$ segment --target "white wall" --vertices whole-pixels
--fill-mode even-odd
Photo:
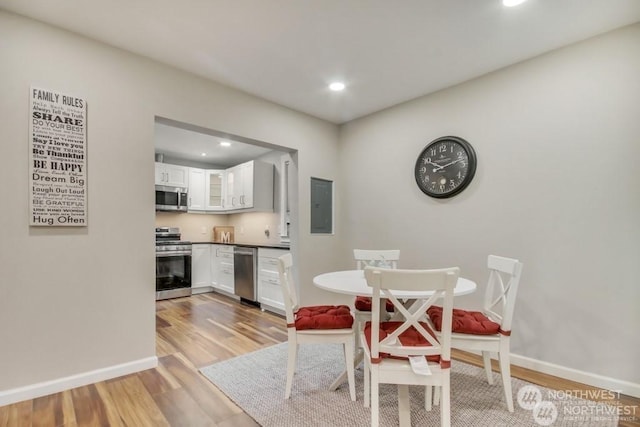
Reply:
[[[518,258],[525,263],[513,329],[512,351],[523,356],[639,384],[640,336],[637,329],[640,324],[640,168],[635,164],[640,155],[640,25],[632,26],[540,57],[347,124],[341,130],[339,195],[345,215],[342,222],[342,252],[346,259],[352,248],[401,248],[401,267],[461,266],[462,275],[486,283],[486,256],[491,253]],[[443,135],[456,135],[469,140],[478,154],[478,168],[473,183],[461,194],[449,200],[430,199],[419,191],[412,172],[419,152],[432,140]],[[467,306],[480,300],[480,293],[459,299],[458,304]]]
[[[311,175],[335,178],[338,128],[333,125],[105,45],[0,10],[0,114],[2,118],[0,198],[3,202],[0,223],[4,235],[0,241],[0,398],[16,388],[59,379],[155,356],[154,251],[154,117],[159,116],[298,150],[299,179],[307,183]],[[73,94],[88,100],[88,228],[30,228],[28,224],[28,97],[30,85]],[[308,186],[300,185],[300,222],[292,241],[294,256],[299,263],[301,280],[309,282],[313,274],[331,269],[336,261],[336,237],[310,242],[309,227]],[[313,297],[313,288],[302,299]]]
[[[640,214],[640,172],[633,162],[640,154],[638,108],[640,87],[640,26],[636,25],[529,61],[450,89],[350,123],[342,128],[340,147],[335,126],[113,48],[0,11],[0,114],[2,121],[0,200],[6,201],[0,215],[0,344],[0,398],[3,391],[154,356],[154,165],[153,128],[155,115],[296,149],[299,221],[292,229],[293,255],[299,263],[303,305],[328,297],[310,284],[313,275],[349,265],[352,247],[400,247],[403,267],[461,265],[464,275],[482,282],[486,279],[484,265],[488,252],[517,257],[526,263],[514,326],[513,351],[525,356],[633,382],[640,383],[638,326]],[[88,100],[88,149],[89,227],[75,229],[29,228],[28,223],[28,91],[31,84],[78,95]],[[439,201],[425,197],[415,186],[412,167],[419,152],[432,139],[449,133],[467,138],[477,150],[480,164],[472,186],[451,200]],[[336,236],[309,235],[309,177],[336,181]],[[466,305],[478,299],[478,294],[460,301]]]

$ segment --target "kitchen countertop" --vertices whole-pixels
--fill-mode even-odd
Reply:
[[[236,246],[248,247],[265,248],[282,249],[289,250],[291,246],[287,244],[269,243],[261,243],[239,242],[225,243],[221,242],[211,241],[192,241],[192,244],[216,244]]]

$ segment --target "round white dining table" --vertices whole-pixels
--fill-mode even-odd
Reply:
[[[373,292],[373,288],[368,285],[364,275],[364,270],[346,270],[321,274],[314,277],[313,281],[314,285],[321,289],[332,292],[337,293],[358,296],[372,296]],[[454,290],[454,296],[459,296],[473,293],[476,289],[476,283],[471,280],[465,278],[459,277]],[[403,291],[391,290],[392,294],[397,298],[405,299],[409,300],[417,298],[423,298],[431,295],[434,291]],[[340,385],[346,381],[347,376],[346,370],[330,385],[330,390],[336,390]],[[353,364],[357,367],[362,360],[363,356],[362,352],[358,352]],[[379,308],[384,312],[384,304]]]
[[[358,296],[372,296],[372,288],[368,286],[364,274],[364,270],[346,270],[321,274],[313,278],[314,285],[324,290],[336,293]],[[459,296],[473,293],[476,289],[476,283],[471,280],[465,278],[459,277],[454,292],[454,296]],[[406,299],[417,298],[430,295],[432,291],[395,291],[391,291],[395,297]]]

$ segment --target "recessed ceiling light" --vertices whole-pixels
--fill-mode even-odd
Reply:
[[[203,157],[207,156],[207,153],[203,152],[201,154],[202,158]]]
[[[341,82],[334,82],[329,85],[329,89],[333,91],[340,91],[344,90],[345,86],[345,84]]]
[[[509,7],[517,6],[518,5],[526,1],[527,0],[502,0],[504,6]]]
[[[220,146],[227,147],[228,147],[232,144],[231,143],[226,141],[222,141],[221,143],[220,141]]]

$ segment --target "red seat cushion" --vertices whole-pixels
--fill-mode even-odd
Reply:
[[[301,307],[295,314],[295,327],[297,330],[320,329],[336,329],[351,328],[354,321],[353,317],[348,306],[344,305],[337,306],[331,305],[323,305],[321,306],[315,306]]]
[[[399,343],[405,346],[431,346],[432,344],[419,332],[412,326],[398,336]],[[399,321],[380,322],[379,339],[381,341],[401,326],[405,322]],[[368,347],[371,348],[371,322],[366,322],[364,332]],[[386,353],[380,353],[380,358],[408,359],[404,356],[397,356]],[[420,321],[420,323],[427,331],[431,336],[437,339],[434,333],[426,323]],[[434,355],[432,356],[427,356],[427,360],[433,362],[440,362],[440,355]]]
[[[470,311],[454,308],[452,318],[452,332],[459,333],[482,335],[488,335],[497,334],[500,329],[500,325],[490,319],[482,313],[477,311]],[[442,319],[442,307],[438,306],[432,306],[427,309],[427,314],[431,319],[437,331],[441,331]]]
[[[362,311],[371,311],[372,307],[372,301],[371,297],[361,296],[356,296],[354,306],[357,310]],[[394,312],[394,305],[390,300],[386,300],[386,312]]]

